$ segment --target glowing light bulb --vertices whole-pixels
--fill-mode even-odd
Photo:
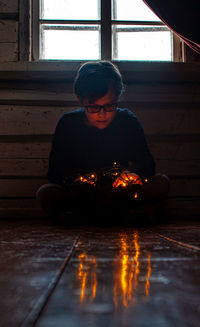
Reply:
[[[93,178],[96,176],[93,174],[90,176]]]
[[[80,180],[83,181],[83,177],[81,175]]]
[[[112,164],[116,165],[118,163],[115,162]]]
[[[149,179],[144,179],[145,182],[149,181],[147,180]]]
[[[134,198],[137,199],[138,197],[137,191],[134,195]]]

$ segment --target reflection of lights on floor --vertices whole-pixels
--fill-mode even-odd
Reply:
[[[134,283],[135,288],[138,284],[138,276],[140,271],[139,268],[140,263],[138,257],[139,259],[140,249],[138,241],[138,233],[135,232],[134,235],[134,239],[135,253],[134,260],[135,266]]]
[[[90,287],[91,288],[91,292],[90,301],[92,302],[94,299],[96,295],[97,287],[97,278],[96,274],[97,264],[96,258],[93,256],[88,256],[84,253],[83,253],[78,256],[78,257],[80,261],[78,269],[78,278],[80,282],[80,302],[83,303],[85,299],[86,295],[85,292],[86,288]]]
[[[139,276],[142,270],[140,267],[140,255],[139,236],[137,231],[133,235],[132,239],[128,239],[126,233],[122,233],[120,237],[120,249],[119,256],[114,260],[113,275],[113,301],[116,310],[121,304],[124,308],[135,304],[137,298],[136,294],[139,283]],[[80,283],[80,303],[83,303],[85,301],[93,302],[96,296],[97,292],[98,285],[97,274],[97,268],[98,264],[95,256],[87,256],[85,252],[79,255],[78,279]],[[148,261],[147,272],[145,277],[145,281],[144,292],[147,298],[150,294],[150,287],[151,265],[151,255],[152,254],[148,253],[147,263]]]
[[[151,255],[152,254],[148,253],[148,269],[146,279],[145,292],[146,296],[149,296],[150,288],[150,284],[151,268],[151,263],[150,258],[151,260]]]
[[[80,257],[78,257],[80,261],[80,262],[78,270],[78,277],[81,283],[81,290],[80,297],[80,301],[83,302],[85,296],[85,292],[87,277],[88,274],[86,270],[85,272],[84,264],[87,257],[85,253],[82,254],[78,256]]]
[[[135,232],[132,240],[128,240],[126,234],[121,234],[120,243],[120,254],[118,258],[114,262],[114,269],[113,274],[114,274],[113,297],[113,301],[116,309],[118,308],[120,303],[122,303],[123,307],[127,307],[130,305],[134,305],[137,299],[136,294],[137,288],[139,284],[140,266],[140,248],[138,239],[139,237],[138,232]],[[151,265],[151,255],[149,252],[148,257],[148,261],[147,274],[145,278],[145,297],[149,296],[150,292],[150,287]]]
[[[126,233],[121,235],[120,244],[120,266],[119,263],[119,259],[115,260],[114,278],[113,295],[113,301],[117,309],[120,300],[121,298],[124,307],[127,307],[130,303],[134,303],[135,299],[134,298],[134,292],[138,284],[139,265],[140,265],[139,260],[140,248],[138,242],[138,233],[135,232],[133,239],[130,243],[127,239]]]
[[[129,256],[127,253],[127,245],[126,236],[122,236],[121,241],[121,249],[120,253],[121,257],[121,270],[120,272],[121,288],[123,296],[123,305],[126,306],[127,306],[127,296],[128,282],[127,277],[129,265],[128,258],[129,260]]]
[[[91,278],[92,292],[90,299],[91,303],[93,301],[96,295],[97,287],[97,273],[96,275],[97,263],[96,258],[93,258],[91,263],[93,268],[96,270],[92,270],[91,274]]]

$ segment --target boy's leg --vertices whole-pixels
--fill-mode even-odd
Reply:
[[[156,174],[148,179],[148,181],[144,183],[140,190],[137,191],[138,197],[135,203],[132,203],[130,210],[131,217],[135,217],[136,218],[134,223],[143,225],[159,221],[161,217],[163,218],[164,213],[163,208],[163,203],[166,198],[169,191],[170,184],[169,179],[166,175],[162,174]]]
[[[165,200],[169,191],[170,185],[170,181],[168,177],[166,175],[158,173],[158,174],[155,175],[149,178],[149,180],[143,184],[141,192],[141,196],[142,200],[156,201],[160,201]]]
[[[36,198],[42,208],[47,214],[50,217],[54,220],[59,220],[60,216],[63,211],[69,210],[70,202],[70,196],[67,192],[62,186],[57,184],[49,183],[50,184],[45,184],[41,186],[38,190],[36,194]]]
[[[164,200],[166,199],[169,192],[170,186],[170,181],[168,177],[166,175],[162,174],[156,174],[155,176],[151,177],[148,181],[143,184],[141,192],[141,199],[143,203],[143,210],[150,221],[160,221],[160,220],[162,216],[162,221],[164,216],[164,206],[163,208]]]

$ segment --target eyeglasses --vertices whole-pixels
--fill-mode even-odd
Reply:
[[[101,111],[102,108],[105,112],[112,112],[116,110],[118,104],[117,103],[113,103],[111,104],[100,105],[94,104],[84,106],[88,113],[97,113]]]

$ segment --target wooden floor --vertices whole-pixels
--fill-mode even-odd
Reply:
[[[5,327],[33,326],[42,327],[93,327],[97,326],[106,327],[132,327],[171,327],[200,326],[200,221],[174,222],[166,223],[152,227],[139,228],[129,227],[106,228],[100,227],[59,227],[47,222],[31,221],[1,221],[0,282],[0,326]]]

